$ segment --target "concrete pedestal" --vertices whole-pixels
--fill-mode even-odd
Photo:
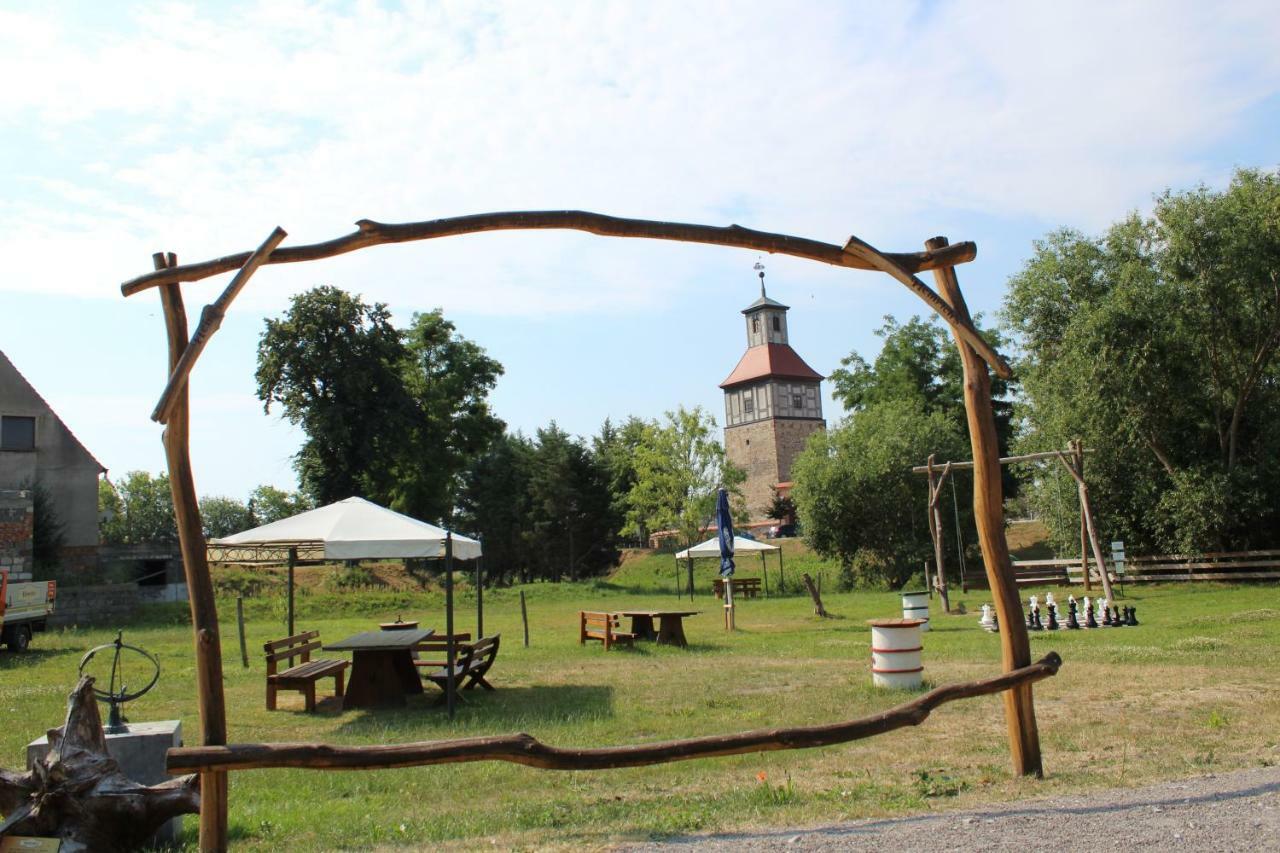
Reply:
[[[183,746],[180,720],[152,722],[129,723],[129,732],[105,735],[109,754],[117,761],[122,772],[129,778],[141,784],[152,785],[172,779],[165,771],[165,755],[169,748]],[[45,757],[49,748],[47,738],[43,736],[31,742],[27,748],[27,767],[31,768]],[[165,843],[175,841],[181,828],[181,816],[169,820],[153,837],[154,842]]]

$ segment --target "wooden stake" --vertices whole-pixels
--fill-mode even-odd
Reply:
[[[226,717],[219,630],[214,592],[208,568],[205,541],[189,453],[189,404],[186,384],[175,394],[173,407],[163,437],[176,523],[188,589],[195,649],[197,697],[200,715],[202,740],[206,746],[218,746],[227,743]],[[201,773],[200,847],[201,851],[223,851],[227,849],[228,780],[225,772],[214,771]],[[169,375],[174,373],[187,345],[186,313],[178,285],[172,284],[160,289],[169,347]],[[174,254],[153,256],[157,269],[176,267]]]
[[[236,605],[238,633],[239,643],[243,667],[247,669],[249,665],[248,660],[246,641],[243,602],[243,596],[237,596]]]
[[[828,615],[823,605],[821,598],[820,591],[808,573],[802,573],[802,581],[810,595],[815,607],[815,614],[820,617],[824,618]]]
[[[1031,665],[1029,643],[1005,534],[1000,461],[992,402],[991,381],[985,364],[961,336],[954,335],[963,366],[965,404],[974,464],[974,515],[990,588],[1001,627],[1002,660],[1004,671],[1011,672]],[[1043,776],[1042,758],[1030,684],[1022,684],[1005,692],[1003,697],[1013,765],[1019,775]],[[940,293],[958,316],[970,317],[953,268],[934,271],[935,281]],[[926,249],[935,250],[948,245],[946,237],[935,237],[926,242]]]
[[[520,602],[523,627],[523,639],[525,648],[529,648],[529,627],[526,604],[525,592],[522,590],[520,593]]]
[[[945,571],[943,540],[943,529],[940,511],[940,497],[942,490],[951,471],[952,463],[947,462],[935,482],[933,471],[934,456],[932,453],[927,460],[929,489],[929,518],[935,557],[935,583],[944,608],[944,612],[951,613]]]
[[[1082,475],[1076,471],[1066,455],[1059,452],[1059,458],[1077,483],[1079,502],[1094,555],[1095,562],[1100,566],[1100,577],[1105,596],[1109,602],[1115,602],[1106,564],[1103,558],[1098,535],[1092,514],[1087,485]]]
[[[1089,572],[1088,555],[1088,542],[1087,526],[1083,503],[1080,507],[1080,533],[1082,578],[1085,592],[1091,592],[1091,580]],[[1072,442],[1072,452],[1075,466],[1083,479],[1084,471],[1084,454],[1080,442]]]

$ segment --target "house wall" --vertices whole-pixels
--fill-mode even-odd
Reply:
[[[31,580],[33,517],[33,504],[30,491],[2,490],[0,494],[0,570],[7,571],[12,582]]]
[[[102,468],[5,356],[0,352],[0,417],[8,416],[35,417],[35,450],[0,450],[0,489],[16,489],[38,481],[48,492],[62,524],[64,544],[69,550],[67,556],[78,563],[92,562],[92,551],[98,544],[98,481]]]

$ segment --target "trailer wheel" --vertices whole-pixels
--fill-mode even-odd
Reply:
[[[30,626],[26,625],[19,625],[12,629],[9,636],[8,645],[10,651],[18,653],[25,652],[29,647],[32,635]]]

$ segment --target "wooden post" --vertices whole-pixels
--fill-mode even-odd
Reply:
[[[456,690],[455,675],[456,653],[453,589],[453,552],[452,533],[447,530],[445,541],[445,582],[447,646],[446,651],[447,670],[446,675],[446,696],[448,715],[450,719],[454,718],[456,706]]]
[[[724,598],[724,603],[723,607],[724,613],[725,629],[728,631],[734,631],[736,626],[732,588],[733,588],[733,578],[731,576],[723,578]]]
[[[476,559],[475,579],[477,603],[477,617],[476,640],[484,638],[483,623],[483,557],[481,556]]]
[[[529,647],[529,629],[525,593],[522,589],[520,593],[520,603],[523,628],[523,640],[525,649]]]
[[[811,576],[807,572],[802,574],[802,581],[805,587],[808,591],[814,604],[816,615],[824,618],[828,615],[821,600],[820,591],[815,585]]]
[[[674,571],[675,585],[678,599],[682,598],[682,591],[680,582],[679,571],[680,567],[678,558],[674,560]]]
[[[287,620],[288,636],[295,636],[295,568],[297,560],[297,548],[291,546],[288,551],[287,568]]]
[[[244,618],[243,603],[243,596],[237,596],[236,606],[239,643],[243,667],[248,668],[249,664],[248,659],[246,642]]]
[[[215,597],[207,562],[206,546],[189,453],[189,385],[185,384],[176,392],[168,423],[162,435],[169,475],[175,518],[188,590],[195,650],[197,695],[203,744],[209,746],[226,745],[227,734],[220,640]],[[226,851],[227,845],[228,776],[224,771],[200,773],[201,803],[199,823],[199,846],[202,851]],[[187,319],[179,283],[159,287],[168,340],[168,375],[173,375],[188,344]],[[171,253],[166,256],[159,254],[152,256],[157,270],[176,267],[176,257]]]
[[[990,588],[1001,627],[1002,663],[1005,673],[1031,664],[1028,638],[1004,529],[1001,469],[992,402],[991,381],[986,365],[971,346],[958,335],[954,335],[963,366],[965,405],[974,463],[974,515]],[[1043,776],[1042,760],[1031,685],[1023,684],[1005,691],[1003,697],[1013,765],[1017,774]],[[941,298],[948,303],[955,314],[971,322],[955,271],[950,267],[933,271]],[[931,250],[949,245],[945,237],[934,237],[924,244]]]
[[[1074,466],[1073,462],[1065,454],[1059,453],[1059,458],[1077,483],[1078,495],[1083,517],[1095,560],[1100,570],[1100,577],[1105,596],[1110,603],[1115,601],[1106,565],[1102,553],[1098,534],[1092,514],[1087,485],[1082,475]],[[1079,448],[1074,440],[1071,449],[1074,459]]]
[[[1080,504],[1080,525],[1081,563],[1083,582],[1085,592],[1091,592],[1091,582],[1088,557],[1088,539],[1087,526],[1083,504]],[[1083,479],[1084,455],[1082,445],[1073,441],[1070,445],[1072,451],[1073,461],[1076,469]],[[1105,566],[1101,569],[1105,572]]]
[[[927,461],[929,490],[929,521],[935,557],[935,583],[944,608],[944,612],[950,613],[949,599],[946,580],[943,541],[943,530],[939,506],[941,493],[951,469],[951,462],[946,464],[935,482],[933,473],[934,455],[930,454]]]

